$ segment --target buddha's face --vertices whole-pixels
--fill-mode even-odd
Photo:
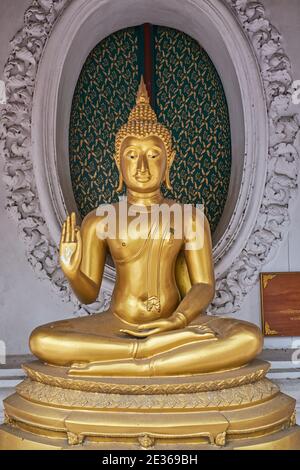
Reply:
[[[128,189],[138,192],[151,192],[157,190],[160,186],[164,178],[166,167],[167,157],[164,143],[158,136],[139,137],[129,136],[123,140],[121,147],[121,158],[120,163],[122,175]]]

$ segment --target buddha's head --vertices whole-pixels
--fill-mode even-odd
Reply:
[[[115,158],[119,173],[119,185],[117,190],[121,192],[123,185],[123,180],[126,184],[127,188],[133,191],[145,193],[154,191],[159,189],[160,185],[164,182],[167,188],[171,189],[169,174],[170,169],[175,154],[172,148],[171,134],[162,124],[158,123],[156,115],[149,103],[149,97],[142,77],[137,96],[136,104],[130,114],[128,122],[118,131],[116,138]]]

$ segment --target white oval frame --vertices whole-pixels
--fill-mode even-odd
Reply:
[[[278,33],[265,17],[263,7],[258,3],[249,7],[247,0],[236,6],[235,0],[167,0],[111,0],[107,2],[96,0],[74,0],[69,4],[64,0],[58,3],[48,0],[41,5],[28,8],[23,31],[14,38],[13,53],[6,66],[8,98],[8,113],[19,90],[14,80],[20,73],[13,73],[12,63],[19,55],[26,65],[23,80],[34,92],[31,132],[31,155],[27,141],[28,160],[33,162],[32,182],[30,187],[36,207],[28,217],[14,202],[14,187],[10,187],[9,207],[21,220],[21,227],[35,223],[34,237],[26,235],[29,240],[30,261],[50,278],[63,296],[68,297],[68,290],[62,278],[53,266],[57,263],[56,246],[59,240],[61,224],[69,211],[76,210],[69,171],[68,140],[68,127],[73,94],[80,71],[90,50],[102,39],[117,30],[146,22],[172,27],[183,31],[198,40],[211,57],[222,80],[228,104],[231,124],[233,165],[229,193],[224,212],[215,234],[214,254],[217,282],[217,296],[210,310],[213,314],[238,311],[243,297],[256,281],[259,269],[280,237],[275,235],[283,232],[288,215],[287,203],[296,185],[296,177],[291,170],[291,153],[297,168],[298,154],[293,144],[296,134],[294,117],[286,115],[290,92],[289,63],[281,48]],[[104,276],[104,289],[112,290],[114,270],[107,265]],[[45,244],[42,262],[35,256],[37,230]],[[6,160],[11,163],[14,151],[6,133]],[[277,200],[272,192],[275,187],[284,193],[282,200]],[[42,42],[42,49],[34,51],[32,45],[33,39]],[[22,57],[20,51],[25,42],[29,57]],[[289,184],[281,185],[280,174],[289,178]],[[285,60],[278,73],[278,62],[283,56]],[[280,170],[276,179],[276,165]],[[50,258],[51,270],[46,266]],[[265,242],[269,233],[274,234]],[[280,120],[285,115],[284,125]],[[25,138],[21,146],[26,147]],[[275,204],[277,212],[273,218]]]

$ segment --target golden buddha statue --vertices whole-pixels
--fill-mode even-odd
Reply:
[[[30,339],[31,350],[40,359],[23,365],[27,378],[17,386],[16,393],[4,400],[5,424],[0,427],[0,449],[89,449],[184,448],[185,444],[191,449],[300,449],[300,429],[296,426],[295,400],[281,393],[278,387],[265,377],[270,365],[256,357],[262,349],[262,336],[258,327],[243,321],[205,315],[205,309],[213,298],[215,289],[210,229],[203,212],[196,207],[189,211],[174,201],[164,199],[160,190],[162,182],[170,189],[169,173],[174,157],[170,132],[158,121],[150,105],[143,79],[138,92],[136,104],[129,117],[128,123],[121,128],[116,137],[115,159],[119,172],[119,191],[126,182],[127,199],[116,204],[103,206],[85,217],[81,227],[77,227],[74,213],[68,216],[63,226],[60,247],[60,264],[76,296],[85,304],[95,301],[99,292],[107,253],[111,253],[116,269],[116,281],[110,308],[105,312],[85,317],[59,321],[35,328]],[[116,216],[114,230],[110,228],[107,214]],[[170,214],[167,224],[164,216]]]
[[[165,376],[209,372],[242,366],[255,358],[262,348],[262,336],[258,327],[244,321],[206,316],[202,313],[214,297],[214,276],[210,230],[207,219],[193,211],[183,222],[182,238],[175,238],[170,232],[174,227],[164,230],[162,220],[156,220],[149,231],[151,209],[164,204],[172,210],[175,201],[163,199],[160,188],[163,181],[170,190],[169,171],[174,158],[170,132],[158,121],[150,104],[143,78],[138,91],[136,104],[130,114],[128,122],[119,131],[116,138],[115,160],[120,173],[119,192],[126,182],[129,214],[132,205],[144,210],[148,221],[142,229],[145,233],[132,233],[121,228],[114,238],[102,236],[106,228],[106,218],[93,211],[86,216],[80,229],[76,226],[75,213],[69,215],[63,226],[60,247],[60,265],[79,301],[88,304],[94,302],[98,296],[107,252],[111,253],[116,269],[116,281],[110,309],[106,312],[87,317],[55,322],[35,329],[30,338],[30,349],[37,357],[48,364],[71,367],[70,375]],[[199,244],[194,235],[196,225],[203,228],[203,239]],[[113,205],[118,219],[121,202]],[[154,231],[157,235],[155,239],[150,239]]]

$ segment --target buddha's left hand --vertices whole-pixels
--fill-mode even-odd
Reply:
[[[120,332],[125,333],[132,336],[141,338],[157,334],[163,332],[180,329],[186,326],[186,322],[183,317],[183,313],[178,315],[175,311],[169,318],[158,320],[151,322],[142,324],[138,326],[137,330],[133,330],[121,329]]]

